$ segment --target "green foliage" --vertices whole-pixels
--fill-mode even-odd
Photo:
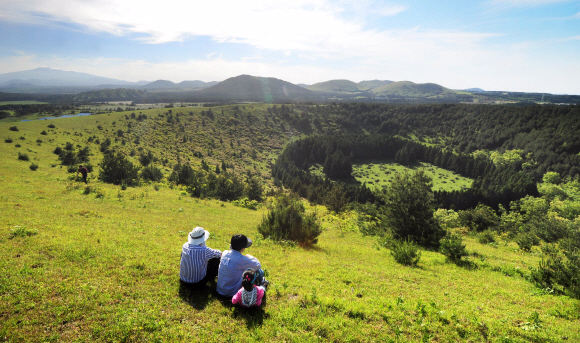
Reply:
[[[440,244],[439,251],[448,258],[448,260],[454,263],[460,262],[463,257],[468,255],[465,244],[463,244],[463,240],[461,236],[457,234],[448,234],[440,240]]]
[[[54,128],[53,129],[57,127],[53,124],[50,124],[46,127],[50,128]]]
[[[139,156],[139,162],[140,162],[142,166],[147,167],[154,159],[154,157],[151,151],[150,151],[146,154],[144,153]]]
[[[37,170],[39,166],[37,164],[33,163],[28,167],[33,171],[36,171]]]
[[[262,201],[263,193],[263,186],[261,180],[260,180],[256,177],[250,177],[247,182],[245,189],[245,194],[249,200],[253,200],[258,202]],[[226,171],[226,168],[221,168],[225,171]]]
[[[397,263],[404,265],[411,266],[416,266],[420,260],[421,254],[418,246],[411,240],[398,240],[394,239],[388,243],[388,247],[391,251],[391,254]]]
[[[477,240],[480,244],[484,244],[495,243],[496,241],[495,235],[494,231],[488,229],[482,232],[477,235]]]
[[[259,233],[266,238],[271,238],[276,241],[287,240],[302,243],[312,244],[318,242],[318,237],[322,231],[315,213],[306,213],[303,205],[300,200],[294,197],[286,195],[282,195],[276,199],[276,204],[268,213],[257,228]]]
[[[133,165],[121,152],[115,154],[113,153],[105,155],[101,163],[99,164],[100,168],[99,179],[106,183],[111,183],[117,185],[124,183],[128,185],[132,185],[136,184],[138,178],[139,168]]]
[[[16,127],[18,126],[10,126],[9,129],[11,131],[18,131],[20,130]]]
[[[5,139],[5,143],[11,143],[14,141],[9,137]]]
[[[532,247],[533,246],[537,245],[541,242],[540,241],[537,236],[533,234],[528,232],[529,233],[523,233],[518,235],[515,239],[515,241],[518,245],[521,250],[526,251],[531,251]]]
[[[492,208],[483,204],[479,204],[475,209],[464,210],[459,212],[458,220],[461,226],[468,227],[472,231],[481,232],[490,229],[496,228],[500,224],[500,219]]]
[[[435,208],[433,196],[430,186],[431,179],[425,175],[424,171],[419,170],[412,174],[405,173],[396,175],[390,187],[384,191],[383,196],[387,212],[386,221],[395,239],[409,239],[421,245],[425,246],[438,247],[440,239],[446,234],[434,217],[434,208]]]
[[[61,147],[57,146],[54,150],[53,153],[57,155],[60,155],[62,153],[63,149]]]
[[[548,287],[557,289],[561,292],[575,298],[580,299],[580,250],[578,249],[560,251],[548,245],[543,250],[548,257],[540,262],[537,269],[532,269],[531,278],[538,286],[544,288]]]
[[[163,174],[161,170],[158,167],[151,165],[142,169],[140,175],[141,179],[148,181],[155,181],[155,182],[159,181],[163,178]]]
[[[333,211],[337,213],[343,212],[346,208],[348,204],[348,200],[344,191],[342,187],[337,185],[337,186],[332,187],[331,191],[326,194],[325,202],[329,210]]]
[[[47,135],[48,133],[44,130],[39,134],[43,135]]]
[[[235,206],[246,208],[250,209],[255,210],[257,209],[258,203],[256,200],[251,200],[247,198],[243,198],[239,200],[233,200],[232,203]]]
[[[27,161],[29,161],[29,156],[27,154],[18,152],[18,160]]]
[[[559,185],[562,181],[560,174],[556,172],[549,172],[545,173],[542,179],[544,183],[554,184],[555,185]]]

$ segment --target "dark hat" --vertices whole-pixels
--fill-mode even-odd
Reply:
[[[252,244],[252,240],[251,240],[244,235],[240,234],[235,234],[237,235],[232,236],[230,244],[232,249],[238,251],[242,250],[243,248],[247,248],[251,246]]]

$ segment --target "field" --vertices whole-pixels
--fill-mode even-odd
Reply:
[[[46,102],[41,102],[33,100],[27,100],[23,101],[0,101],[0,106],[5,105],[23,105],[42,104],[46,104]]]
[[[389,185],[395,174],[399,173],[408,172],[418,169],[424,169],[427,175],[432,178],[432,190],[437,191],[442,190],[449,191],[466,189],[470,187],[473,180],[467,178],[448,170],[440,168],[429,163],[419,162],[411,166],[404,166],[391,160],[385,161],[374,160],[364,161],[353,161],[353,170],[352,175],[357,182],[364,183],[370,188],[381,188]],[[322,165],[315,165],[310,168],[311,172],[323,176]]]
[[[125,189],[96,181],[97,169],[91,175],[88,189],[62,168],[52,150],[67,141],[91,147],[91,163],[96,166],[102,157],[96,144],[87,142],[92,135],[103,140],[124,125],[126,112],[105,115],[19,123],[17,132],[8,130],[12,123],[0,123],[0,138],[12,137],[13,143],[0,143],[0,261],[0,341],[13,342],[58,341],[190,341],[243,342],[264,341],[413,342],[418,341],[569,342],[580,341],[580,301],[538,289],[526,280],[530,267],[537,266],[541,258],[537,249],[528,254],[519,250],[515,244],[501,241],[495,246],[478,244],[473,237],[465,236],[471,264],[461,267],[447,262],[439,252],[423,251],[418,267],[410,268],[395,263],[388,250],[377,248],[376,239],[359,234],[355,213],[333,215],[323,207],[307,208],[318,212],[324,231],[315,246],[307,247],[276,243],[261,238],[256,229],[268,207],[268,200],[256,211],[240,208],[226,202],[188,197],[184,189],[163,182]],[[179,255],[187,234],[197,224],[211,231],[210,247],[227,250],[231,234],[244,233],[256,242],[247,252],[259,258],[272,283],[265,305],[260,309],[242,310],[215,295],[213,283],[204,291],[192,292],[179,287]],[[184,135],[162,135],[165,124],[160,121],[133,127],[127,142],[132,142],[134,132],[141,132],[141,145],[175,162],[175,148],[185,152],[182,156],[197,162],[190,150],[205,151],[215,145],[213,154],[204,158],[214,164],[229,155],[237,170],[250,170],[268,175],[266,167],[284,142],[268,140],[249,126],[230,134],[220,129],[219,120],[202,125],[197,111],[186,124],[186,130],[197,128],[189,150],[171,140]],[[116,149],[128,151],[136,147],[130,143],[123,146],[120,141],[112,143]],[[251,147],[256,150],[256,159],[250,160],[251,153],[231,155]],[[18,151],[31,157],[29,162],[17,160]],[[31,162],[40,165],[35,172],[29,168]],[[374,162],[371,171],[380,171],[379,164]],[[159,114],[151,110],[143,113],[155,117]],[[151,125],[156,125],[159,132],[153,132]]]

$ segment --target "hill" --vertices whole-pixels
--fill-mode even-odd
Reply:
[[[323,99],[321,96],[312,91],[285,81],[274,78],[257,77],[248,75],[241,75],[239,76],[230,78],[210,87],[191,94],[191,98],[209,101],[255,101],[267,103],[300,100],[306,100]]]
[[[360,85],[348,80],[332,80],[318,83],[309,86],[306,88],[313,91],[322,92],[332,93],[347,94],[354,94],[361,93],[367,89],[366,87]]]
[[[383,80],[370,80],[368,81],[362,81],[358,83],[359,86],[364,88],[365,89],[372,89],[387,85],[394,82],[395,81]]]
[[[525,252],[505,234],[491,233],[496,241],[488,244],[479,243],[480,234],[458,230],[470,254],[464,264],[451,264],[439,251],[423,250],[417,269],[397,264],[388,249],[379,246],[376,237],[361,234],[369,229],[356,212],[333,213],[322,206],[304,205],[307,211],[316,212],[324,229],[316,245],[303,247],[289,242],[278,243],[262,237],[256,228],[275,199],[270,198],[254,211],[223,200],[188,196],[187,188],[167,180],[178,163],[200,170],[202,159],[213,169],[224,161],[235,174],[271,176],[269,166],[283,146],[307,131],[297,130],[307,118],[316,132],[360,131],[387,126],[418,125],[410,119],[418,112],[442,125],[446,123],[428,114],[434,110],[450,123],[462,121],[453,119],[477,111],[470,120],[478,124],[488,109],[495,111],[500,122],[516,107],[466,105],[399,106],[368,104],[340,104],[324,106],[279,106],[252,104],[213,107],[160,109],[137,112],[114,112],[84,117],[14,123],[0,122],[0,137],[15,139],[0,149],[0,271],[0,337],[7,342],[50,341],[205,341],[210,342],[237,341],[358,342],[369,341],[574,342],[579,340],[580,300],[558,295],[553,288],[538,288],[529,281],[531,267],[536,267],[546,255],[538,246]],[[193,292],[179,283],[179,253],[189,231],[198,224],[212,233],[207,246],[227,251],[231,235],[243,232],[255,242],[246,252],[258,258],[272,283],[262,307],[242,310],[216,294],[214,283]],[[139,186],[126,188],[100,182],[96,177],[106,144],[112,151],[125,153],[130,162],[139,165],[139,155],[151,151],[165,178],[159,182],[144,182]],[[88,187],[79,181],[61,165],[53,151],[69,142],[75,151],[88,146],[90,162],[96,169],[90,174]],[[530,125],[542,125],[541,116],[559,115],[553,122],[568,118],[563,128],[573,133],[574,112],[559,113],[560,107],[552,106],[540,116],[535,105],[517,112],[514,121],[531,116],[538,117]],[[431,122],[411,130],[437,137]],[[28,162],[17,159],[19,153],[29,156]],[[476,134],[488,136],[492,126]],[[451,220],[456,211],[443,211]],[[39,166],[36,171],[30,170],[31,162]],[[539,205],[528,210],[540,211]]]
[[[433,97],[456,94],[455,92],[437,84],[432,83],[418,84],[407,81],[401,81],[395,82],[371,90],[370,92],[377,96],[387,96],[410,97]]]

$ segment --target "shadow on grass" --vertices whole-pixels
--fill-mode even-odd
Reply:
[[[182,300],[194,308],[198,310],[204,310],[210,301],[215,299],[218,295],[216,291],[215,282],[211,282],[207,285],[203,287],[193,286],[188,285],[181,282],[179,284],[179,295]]]
[[[474,270],[478,269],[478,266],[474,262],[465,260],[460,260],[455,262],[451,262],[460,267],[469,270]]]
[[[233,318],[240,318],[246,321],[246,328],[250,329],[263,324],[264,320],[269,318],[271,316],[265,312],[264,308],[267,304],[267,293],[265,293],[260,307],[255,307],[247,308],[237,305],[232,304],[231,298],[229,298],[218,296],[219,301],[221,302],[223,306],[229,309],[231,314]]]

